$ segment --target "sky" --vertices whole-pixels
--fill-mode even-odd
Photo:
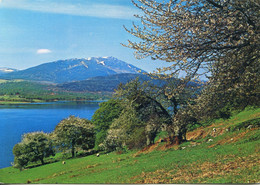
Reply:
[[[121,45],[121,43],[127,44],[128,39],[132,40],[136,39],[123,29],[124,24],[128,28],[132,28],[132,23],[139,21],[132,15],[137,14],[141,14],[140,10],[135,7],[130,0],[35,0],[0,0],[0,67],[8,67],[18,69],[26,69],[44,63],[65,59],[112,56],[150,72],[154,71],[156,68],[168,65],[161,61],[155,62],[148,58],[143,60],[137,60],[134,56],[134,51]]]

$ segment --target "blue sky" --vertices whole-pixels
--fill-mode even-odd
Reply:
[[[150,59],[140,60],[134,59],[133,50],[123,47],[120,43],[127,43],[128,39],[135,39],[123,29],[123,25],[131,29],[132,21],[137,22],[133,15],[141,13],[137,8],[132,5],[131,0],[37,0],[0,0],[0,67],[10,67],[18,69],[24,69],[44,63],[62,59],[113,56],[150,72],[154,70],[158,67],[162,67],[166,63],[151,61]]]

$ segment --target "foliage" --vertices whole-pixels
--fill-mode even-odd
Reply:
[[[103,142],[106,136],[108,130],[114,119],[118,118],[122,110],[122,109],[118,100],[112,99],[111,99],[106,102],[102,102],[99,106],[99,109],[97,110],[96,111],[92,117],[92,120],[91,120],[95,126],[96,131],[97,135],[96,136],[96,140],[95,145],[97,146]]]
[[[26,154],[31,152],[29,151],[27,146],[25,144],[19,143],[15,145],[13,149],[13,153],[15,157],[14,160],[14,168],[17,168],[21,170],[29,163],[29,156]]]
[[[122,111],[117,113],[118,118],[113,120],[104,143],[105,149],[111,151],[127,146],[130,149],[137,148],[141,148],[147,145],[153,144],[158,133],[163,130],[167,130],[170,135],[179,135],[182,141],[186,132],[182,131],[186,129],[176,129],[179,128],[181,122],[173,119],[177,114],[179,108],[184,108],[191,97],[193,92],[192,88],[186,89],[180,93],[170,94],[169,89],[179,81],[175,79],[170,79],[163,85],[157,86],[147,81],[143,81],[138,78],[125,85],[121,84],[116,91],[115,96],[116,99],[120,105]],[[186,123],[182,122],[182,128],[185,128]],[[171,129],[173,126],[175,129]]]
[[[127,145],[129,138],[131,138],[134,131],[136,129],[144,127],[144,123],[139,119],[136,112],[132,107],[128,107],[127,109],[123,109],[119,117],[113,121],[108,131],[107,136],[104,142],[105,148],[108,151],[113,151],[123,147]]]
[[[145,134],[147,138],[147,145],[153,143],[156,136],[162,129],[167,130],[169,135],[173,141],[173,136],[178,136],[180,143],[185,137],[187,124],[193,124],[192,120],[188,120],[190,122],[180,121],[181,117],[179,111],[185,112],[186,107],[191,103],[196,96],[197,89],[201,87],[197,84],[191,83],[186,87],[182,89],[177,88],[182,81],[177,79],[168,79],[166,84],[162,86],[156,86],[147,82],[142,83],[137,79],[129,83],[124,86],[120,86],[116,92],[117,97],[122,100],[123,107],[127,108],[127,107],[131,106],[136,112],[138,117],[141,121],[145,123]]]
[[[171,67],[166,67],[162,69],[158,69],[158,73],[164,72],[167,78],[180,73],[184,75],[183,84],[195,79],[201,75],[207,76],[209,81],[201,96],[196,100],[197,105],[193,107],[197,119],[228,118],[232,109],[242,109],[249,105],[255,105],[259,106],[259,75],[260,68],[259,57],[259,30],[260,26],[259,11],[260,6],[258,2],[254,0],[245,1],[233,0],[221,0],[217,1],[207,0],[203,1],[199,0],[188,1],[184,0],[155,1],[151,0],[133,0],[134,5],[143,11],[143,15],[135,16],[140,19],[142,25],[133,24],[133,29],[125,29],[131,34],[140,39],[138,42],[129,41],[127,47],[134,49],[137,58],[149,57],[156,59],[172,63]],[[173,93],[177,90],[183,89],[181,83],[178,88],[172,89]]]
[[[223,61],[227,55],[240,53],[248,57],[242,63],[256,61],[259,57],[259,3],[254,0],[245,1],[233,0],[220,0],[216,1],[208,0],[192,0],[194,1],[180,0],[157,1],[151,0],[133,0],[134,5],[143,11],[144,15],[136,15],[141,21],[142,25],[133,24],[133,29],[125,29],[131,34],[142,40],[138,42],[129,41],[127,46],[135,50],[136,57],[141,58],[150,56],[154,59],[157,59],[174,63],[170,66],[158,71],[172,71],[172,73],[177,73],[180,71],[186,71],[187,80],[195,76],[206,72],[210,72],[212,65],[219,61]],[[234,63],[239,63],[241,62],[238,58]],[[224,67],[224,62],[219,66]]]
[[[260,65],[259,61],[255,60],[249,60],[247,56],[245,56],[238,52],[236,56],[227,56],[226,59],[215,64],[216,65],[215,70],[207,85],[203,90],[201,94],[196,101],[195,109],[197,113],[197,118],[203,119],[226,118],[230,118],[232,110],[243,109],[248,106],[259,106],[259,93],[260,87],[259,74]],[[239,63],[233,62],[240,59]],[[220,66],[224,65],[224,67]]]
[[[94,126],[89,120],[85,119],[78,118],[74,116],[71,116],[61,121],[55,128],[54,133],[53,132],[56,141],[59,148],[63,150],[67,150],[70,149],[73,158],[75,155],[75,151],[76,147],[78,147],[84,150],[86,150],[90,149],[94,147],[95,139],[95,135]]]
[[[147,145],[148,143],[148,145],[152,142],[149,139],[149,135],[147,138],[147,132],[145,128],[143,127],[136,127],[138,128],[134,128],[131,134],[127,140],[126,142],[126,146],[131,150],[136,149],[140,149]]]
[[[44,163],[44,158],[48,157],[55,154],[54,152],[54,148],[53,143],[49,135],[42,132],[32,132],[34,133],[30,133],[23,135],[23,137],[21,143],[16,144],[13,149],[13,153],[15,157],[14,162],[14,167],[17,168],[21,169],[25,167],[29,162],[37,162],[39,159],[43,165]]]
[[[121,114],[119,118],[121,122],[128,122],[128,129],[132,130],[128,136],[128,138],[136,139],[133,145],[138,146],[144,146],[153,143],[156,136],[163,127],[171,124],[171,115],[176,112],[177,106],[173,103],[177,103],[174,98],[174,101],[169,100],[168,97],[163,94],[165,87],[159,87],[152,84],[146,81],[142,83],[138,78],[130,82],[125,85],[120,85],[116,93],[116,97],[121,100],[121,103],[124,111]],[[142,136],[139,134],[143,132],[145,136],[147,141],[145,143],[143,137],[134,137],[130,134]],[[133,116],[137,120],[131,121]],[[169,109],[169,107],[173,107],[174,110]],[[141,124],[138,126],[134,124],[140,123]],[[136,130],[133,129],[136,128]]]

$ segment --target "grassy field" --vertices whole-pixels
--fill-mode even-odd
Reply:
[[[0,94],[0,105],[7,104],[15,104],[26,103],[39,102],[43,102],[42,100],[36,99],[29,99],[31,100],[24,98],[18,96],[20,95],[3,95],[1,96]]]
[[[260,109],[248,109],[227,120],[217,120],[211,125],[205,128],[199,128],[188,133],[187,136],[189,141],[178,146],[169,144],[166,142],[159,142],[140,151],[131,151],[122,154],[114,153],[104,154],[99,157],[93,155],[85,157],[66,160],[66,164],[62,164],[62,161],[20,171],[12,167],[0,169],[0,182],[7,183],[100,183],[260,183],[260,134],[259,127]]]
[[[59,89],[56,85],[52,84],[46,84],[38,82],[27,81],[23,80],[6,80],[0,79],[0,104],[13,104],[24,103],[39,102],[60,101],[67,100],[71,101],[90,100],[100,100],[107,99],[111,97],[111,93],[102,93],[80,92],[70,92]]]

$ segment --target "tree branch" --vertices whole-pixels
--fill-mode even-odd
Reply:
[[[211,0],[206,0],[207,2],[218,8],[223,9],[223,6],[220,5]]]

